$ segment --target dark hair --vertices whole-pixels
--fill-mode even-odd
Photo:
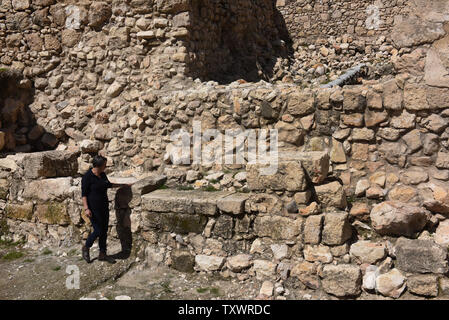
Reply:
[[[104,157],[100,155],[95,155],[97,156],[94,156],[92,161],[93,167],[99,167],[103,166],[106,162],[108,160]]]

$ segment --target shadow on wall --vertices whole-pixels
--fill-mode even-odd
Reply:
[[[20,73],[6,69],[0,67],[0,158],[9,154],[21,152],[33,152],[51,150],[55,149],[59,141],[53,134],[46,132],[44,128],[36,123],[36,119],[29,106],[34,100],[35,90],[31,81],[23,79]]]
[[[225,84],[241,79],[251,82],[262,80],[269,81],[274,75],[276,62],[279,57],[288,58],[293,54],[292,43],[284,18],[276,6],[276,0],[221,0],[215,1],[199,0],[194,2],[191,12],[191,41],[189,49],[195,57],[190,64],[186,75],[206,81],[212,80]]]
[[[121,251],[113,256],[113,258],[118,259],[126,259],[130,256],[132,247],[132,243],[131,220],[130,216],[131,214],[131,208],[128,206],[132,199],[132,190],[130,186],[125,186],[117,190],[115,197],[115,205],[116,219],[117,223],[116,228],[117,234],[120,240],[121,246]]]

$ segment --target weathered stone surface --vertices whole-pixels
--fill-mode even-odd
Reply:
[[[284,142],[297,146],[303,145],[304,141],[305,131],[289,123],[288,123],[280,121],[275,125],[275,129],[278,130],[278,138],[280,142]]]
[[[376,287],[376,278],[378,277],[379,273],[379,269],[377,266],[373,265],[369,265],[366,269],[363,277],[362,284],[362,288],[366,290],[374,290]]]
[[[441,23],[421,19],[414,15],[410,15],[398,20],[393,29],[391,36],[394,44],[396,48],[410,47],[434,41],[436,40],[445,34]]]
[[[397,201],[406,203],[414,198],[417,194],[417,192],[415,188],[408,186],[398,185],[400,186],[396,186],[389,191],[388,195],[388,199],[393,201]]]
[[[72,196],[74,190],[71,190],[72,178],[67,177],[65,178],[59,178],[39,180],[31,181],[25,185],[24,191],[22,196],[26,199],[34,199],[39,200],[45,202],[52,200],[62,200]]]
[[[217,204],[219,210],[223,212],[238,215],[243,213],[245,208],[245,204],[246,200],[250,197],[246,194],[237,193],[235,194],[229,195],[229,196],[218,199]]]
[[[189,7],[189,2],[186,0],[157,0],[156,2],[158,11],[164,13],[176,13],[184,11],[187,11]]]
[[[427,186],[420,189],[420,194],[424,207],[431,211],[435,213],[439,213],[445,215],[449,215],[449,191],[447,187],[442,185],[437,185],[430,182]]]
[[[320,245],[313,246],[311,245],[306,245],[303,252],[304,254],[304,259],[310,262],[316,262],[316,261],[324,263],[328,263],[332,262],[333,258],[332,254],[329,247],[328,246]]]
[[[33,215],[33,203],[31,202],[26,202],[22,204],[16,204],[8,203],[5,208],[5,212],[7,218],[16,219],[24,221],[29,221],[32,219]]]
[[[427,85],[431,86],[440,87],[444,87],[449,88],[449,80],[447,76],[449,51],[448,46],[449,36],[444,37],[444,38],[434,42],[431,48],[427,52],[425,68],[425,75],[424,79]]]
[[[133,183],[132,188],[131,186],[133,195],[137,195],[141,196],[147,194],[156,190],[162,186],[164,185],[168,178],[164,175],[154,174],[151,175],[146,177],[142,179],[140,179]],[[113,177],[110,178],[113,179]]]
[[[348,214],[345,212],[337,212],[333,213],[326,213],[324,219],[324,225],[322,233],[322,239],[323,243],[330,245],[340,245],[344,243],[351,237],[352,233],[352,229],[348,219]]]
[[[421,121],[421,125],[423,126],[434,133],[441,134],[449,124],[448,124],[447,120],[444,119],[440,116],[436,114],[431,114],[430,116],[426,118]]]
[[[382,235],[388,235],[399,236],[403,235],[407,236],[411,236],[415,233],[421,231],[424,227],[427,221],[427,215],[424,209],[396,201],[388,201],[375,205],[372,209],[370,215],[372,226],[376,232]]]
[[[297,116],[304,116],[309,114],[315,111],[315,106],[314,97],[311,92],[298,92],[298,93],[290,95],[287,107],[288,112],[292,115]]]
[[[324,218],[324,216],[322,215],[314,215],[308,217],[305,222],[303,235],[304,233],[304,243],[313,244],[319,244],[321,240],[321,231]]]
[[[428,275],[414,275],[407,278],[407,287],[409,291],[417,295],[430,297],[434,297],[438,296],[438,276],[430,274]]]
[[[350,255],[355,258],[361,263],[374,264],[383,259],[386,255],[386,249],[385,245],[381,243],[377,243],[369,241],[359,241],[351,245],[350,251]]]
[[[405,171],[401,176],[401,181],[405,184],[410,184],[415,185],[428,181],[429,177],[427,173],[421,170],[416,169],[412,169],[412,170]]]
[[[406,279],[398,269],[393,269],[387,273],[379,275],[376,279],[376,290],[383,295],[388,297],[399,298],[402,293],[405,289],[406,285]]]
[[[154,229],[160,231],[169,232],[173,232],[182,234],[193,233],[202,233],[206,225],[207,221],[207,217],[203,215],[196,215],[171,212],[159,213],[161,212],[147,212],[142,215],[145,228]]]
[[[328,265],[324,266],[323,270],[323,274],[322,285],[324,290],[328,293],[340,297],[351,296],[355,296],[361,293],[362,276],[361,269],[357,266],[340,264],[342,265]]]
[[[309,288],[313,289],[315,290],[319,288],[319,281],[318,277],[316,273],[316,266],[312,263],[305,261],[303,261],[293,266],[290,273],[291,277],[296,277],[305,285]]]
[[[301,231],[302,225],[302,221],[299,219],[293,219],[285,217],[277,216],[257,216],[254,222],[254,231],[257,236],[262,237],[269,237],[275,240],[293,240],[298,236]]]
[[[91,5],[89,12],[88,21],[89,19],[89,26],[93,28],[98,29],[108,22],[112,14],[112,11],[109,5],[105,2],[93,2]]]
[[[253,269],[256,273],[256,276],[259,278],[270,277],[274,275],[276,270],[276,264],[270,261],[258,259],[253,261]]]
[[[190,273],[194,271],[195,259],[195,258],[189,251],[180,249],[174,249],[176,250],[172,250],[170,255],[171,261],[171,268],[172,268],[181,272],[183,272]]]
[[[260,295],[266,297],[270,297],[273,295],[274,287],[273,283],[270,281],[264,281],[262,284],[261,288],[259,292]]]
[[[444,169],[449,169],[449,153],[439,152],[437,155],[437,157],[435,165],[437,168]]]
[[[431,240],[414,240],[403,238],[399,238],[396,243],[395,247],[396,261],[396,267],[403,271],[417,273],[444,273],[448,271],[447,250],[438,245]]]
[[[26,178],[33,179],[41,177],[58,177],[75,176],[78,170],[78,163],[77,159],[78,153],[65,151],[46,151],[44,152],[40,152],[28,154],[23,158],[24,173]]]
[[[344,98],[343,103],[343,109],[346,111],[350,111],[354,112],[355,111],[364,110],[366,103],[365,97],[362,95],[362,91],[360,87],[353,87],[349,88],[345,88],[343,91]]]
[[[210,192],[195,190],[179,190],[161,189],[149,193],[142,196],[142,204],[144,209],[154,212],[166,212],[190,214],[215,215],[217,212],[217,200],[230,194],[230,192],[224,191],[214,192]]]
[[[226,239],[228,239],[232,238],[234,226],[233,218],[231,216],[227,215],[220,215],[216,220],[214,227],[212,232],[214,236],[219,237]]]
[[[247,164],[247,178],[248,188],[251,190],[262,190],[267,189],[276,190],[299,191],[303,191],[306,189],[307,185],[304,172],[300,162],[296,161],[288,161],[284,162],[279,162],[276,169],[268,175],[264,175],[263,169],[268,167],[263,164]]]
[[[330,159],[328,152],[316,151],[310,151],[308,152],[280,152],[279,157],[280,161],[300,161],[306,173],[310,179],[312,183],[322,183],[327,177],[329,171]]]
[[[237,254],[239,255],[232,256],[228,258],[227,259],[227,265],[230,270],[234,272],[239,272],[252,266],[252,256],[247,254]]]
[[[416,84],[408,83],[404,87],[404,104],[406,109],[413,111],[428,110],[429,108],[428,102],[426,98],[426,90],[424,86]]]
[[[448,247],[449,245],[449,220],[445,220],[440,222],[436,230],[434,239],[436,243],[442,246],[443,247]]]
[[[330,160],[334,163],[346,163],[347,161],[346,154],[343,147],[343,144],[337,140],[333,138],[332,143],[332,148],[330,154]]]
[[[315,186],[315,190],[320,203],[327,207],[333,207],[341,209],[345,209],[347,205],[345,192],[342,185],[337,181],[322,185]]]
[[[225,258],[223,257],[216,256],[202,255],[196,255],[195,258],[195,267],[199,270],[208,272],[220,270],[225,262]]]
[[[401,110],[402,108],[402,102],[403,100],[402,95],[402,91],[398,86],[395,79],[393,79],[383,83],[383,104],[386,109],[395,110]]]
[[[35,210],[35,214],[38,221],[45,224],[51,224],[68,225],[70,222],[70,216],[68,215],[67,208],[66,204],[52,201],[44,204],[37,204]]]
[[[260,194],[254,194],[249,197],[245,204],[245,211],[249,213],[276,214],[280,214],[283,208],[283,204],[281,200],[278,196],[271,194],[262,193]]]

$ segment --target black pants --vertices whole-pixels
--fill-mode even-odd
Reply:
[[[99,251],[106,254],[107,244],[106,245],[107,240],[107,236],[109,220],[109,212],[106,213],[98,214],[93,213],[90,219],[94,230],[89,236],[86,241],[86,247],[91,248],[95,240],[99,238]]]

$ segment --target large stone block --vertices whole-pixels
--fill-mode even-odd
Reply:
[[[213,271],[217,271],[221,269],[225,262],[225,258],[223,257],[216,256],[200,255],[196,255],[195,258],[195,266],[198,270],[203,271],[209,272]]]
[[[329,213],[325,214],[323,231],[322,232],[322,240],[324,244],[331,245],[340,245],[345,243],[352,235],[352,228],[349,222],[348,217],[348,213],[344,212],[337,212],[333,213]]]
[[[345,192],[342,185],[337,181],[332,182],[323,185],[315,186],[315,191],[317,195],[319,202],[326,207],[332,207],[342,209],[346,208],[347,204]]]
[[[408,277],[407,282],[407,287],[409,291],[417,295],[430,297],[434,297],[438,296],[438,276],[430,274],[428,275],[415,275]]]
[[[26,199],[32,199],[41,201],[46,202],[52,200],[62,200],[69,197],[73,196],[73,188],[71,191],[72,181],[73,179],[70,177],[65,177],[61,178],[56,178],[40,180],[31,181],[25,184],[24,190],[22,196]]]
[[[53,202],[48,202],[48,203],[36,205],[35,211],[35,215],[38,221],[42,223],[51,225],[55,224],[62,225],[68,225],[70,222],[70,217],[67,211],[67,206],[65,203]]]
[[[19,204],[12,204],[10,203],[6,205],[5,209],[6,217],[13,219],[15,219],[25,221],[29,221],[32,219],[33,213],[33,203],[31,202],[25,202],[27,203]]]
[[[257,216],[254,222],[254,231],[258,237],[268,237],[274,240],[293,240],[300,234],[302,227],[302,220],[298,219],[293,219],[285,217],[279,216]]]
[[[35,179],[41,177],[45,177],[49,178],[54,177],[63,177],[76,175],[78,170],[78,163],[77,158],[80,152],[74,152],[54,150],[55,151],[47,151],[27,154],[23,159],[24,173],[26,178],[31,179]]]
[[[287,106],[288,113],[295,116],[304,116],[313,113],[315,110],[315,101],[314,96],[312,92],[299,92],[290,95]]]
[[[201,234],[206,226],[207,221],[207,217],[203,215],[196,215],[179,213],[169,212],[165,213],[155,212],[147,212],[142,214],[143,216],[143,222],[144,228],[154,229],[159,231],[168,232],[173,232],[183,234],[187,234],[191,232]]]
[[[421,231],[427,223],[428,217],[425,209],[409,205],[408,204],[396,201],[387,201],[382,203],[375,205],[371,211],[370,215],[372,226],[376,232],[382,235],[401,236],[412,236],[417,232]]]
[[[437,244],[431,240],[414,240],[403,238],[399,238],[395,244],[396,264],[397,268],[403,271],[415,273],[445,273],[448,271],[447,250]]]
[[[386,249],[385,245],[381,243],[377,243],[369,241],[359,241],[351,245],[350,251],[350,255],[355,258],[361,263],[375,264],[377,262],[383,259],[386,255]]]
[[[312,183],[318,184],[323,182],[327,177],[329,171],[330,161],[330,157],[328,152],[318,151],[310,151],[306,152],[279,152],[279,161],[299,161],[304,169],[306,174],[310,179]]]
[[[171,252],[171,267],[176,270],[183,272],[190,273],[194,271],[195,259],[195,257],[188,251],[186,250],[176,249],[172,251]]]
[[[323,271],[323,275],[322,284],[323,288],[326,292],[339,297],[351,296],[355,296],[361,293],[361,289],[362,279],[362,275],[361,271],[359,267],[354,265],[342,265],[328,265],[324,266]]]
[[[153,212],[165,212],[189,214],[216,215],[217,211],[217,202],[218,200],[231,194],[231,192],[222,191],[214,192],[210,192],[195,190],[188,190],[186,191],[182,190],[160,189],[142,196],[142,205],[143,209]]]
[[[296,161],[287,161],[283,162],[278,162],[274,173],[266,175],[265,176],[262,170],[268,166],[265,164],[247,164],[247,178],[248,188],[251,190],[263,190],[267,189],[271,190],[288,191],[303,191],[307,189],[307,184],[303,168],[300,162]]]
[[[362,94],[362,88],[360,87],[348,87],[343,90],[343,94],[344,98],[343,103],[343,110],[353,112],[357,111],[361,111],[365,109],[366,105],[366,100],[364,96]]]
[[[230,214],[239,215],[245,212],[245,203],[249,196],[248,194],[240,193],[236,193],[225,197],[218,199],[217,204],[219,210],[226,213]]]

